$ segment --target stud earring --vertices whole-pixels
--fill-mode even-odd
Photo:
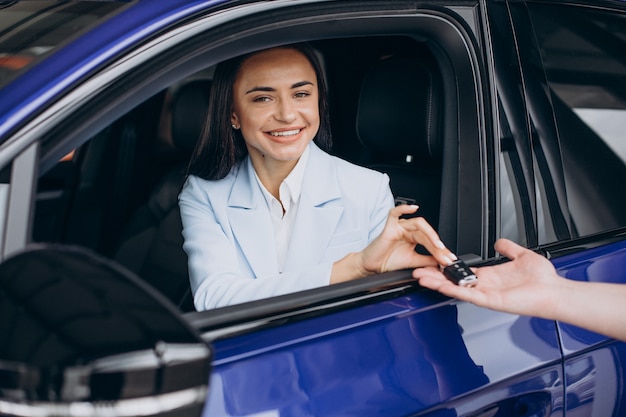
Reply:
[[[233,124],[232,123],[232,128],[238,130],[236,129],[240,129],[239,128],[237,125]]]

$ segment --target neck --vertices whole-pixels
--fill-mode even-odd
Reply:
[[[265,187],[275,198],[279,199],[279,189],[281,184],[284,180],[291,172],[299,160],[291,161],[271,161],[261,156],[257,158],[252,157],[252,164],[261,182]]]

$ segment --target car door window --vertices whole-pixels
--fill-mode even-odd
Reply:
[[[529,9],[550,91],[559,138],[571,221],[571,237],[584,236],[626,226],[626,194],[620,191],[626,181],[626,141],[623,134],[626,129],[626,29],[626,15],[615,11],[600,11],[582,7],[530,3]]]
[[[442,70],[451,71],[430,45],[412,36],[377,36],[311,40],[312,44],[323,57],[331,92],[331,118],[334,140],[333,153],[345,159],[389,173],[392,190],[398,199],[415,198],[416,191],[420,192],[420,214],[435,224],[439,216],[441,236],[453,248],[458,234],[460,253],[480,253],[480,221],[463,221],[456,225],[457,211],[453,198],[456,194],[459,159],[463,159],[465,174],[460,181],[478,191],[481,167],[475,163],[479,146],[473,89],[469,79],[459,96],[468,104],[460,121],[451,107],[458,99],[452,85],[455,78]],[[34,241],[56,241],[84,246],[117,260],[150,282],[183,283],[188,286],[186,264],[182,246],[180,227],[167,234],[145,227],[154,216],[143,216],[144,224],[128,229],[127,223],[137,224],[133,217],[147,204],[150,215],[158,205],[158,213],[165,212],[157,195],[150,192],[158,181],[149,178],[148,172],[164,173],[166,169],[154,163],[164,158],[157,143],[161,122],[167,94],[175,94],[177,85],[193,79],[210,79],[212,62],[208,66],[175,81],[166,92],[160,92],[114,120],[86,143],[80,145],[72,162],[58,162],[76,143],[69,144],[57,151],[59,134],[52,135],[42,142],[42,162],[33,235]],[[379,123],[384,119],[397,119],[408,125],[393,135],[380,131],[367,143],[357,135],[356,116],[362,81],[369,69],[378,65],[411,62],[401,83],[393,88],[394,92],[404,92],[408,78],[417,77],[415,92],[400,106],[409,116],[399,117],[397,110],[379,111],[374,119]],[[463,216],[479,217],[481,199],[471,199],[462,206]],[[455,54],[461,76],[470,78],[473,73],[467,69],[467,55]],[[152,254],[159,266],[147,269],[141,260],[146,258],[142,253]],[[156,240],[177,243],[156,251],[153,244]],[[163,292],[179,304],[179,292],[177,288]],[[437,151],[432,157],[426,153],[426,141],[436,144]],[[370,129],[367,118],[360,118],[361,136]],[[396,136],[400,144],[394,152],[384,152]],[[449,184],[443,184],[447,199],[441,196],[443,170]],[[378,102],[378,97],[370,97],[366,104],[373,108]],[[183,183],[169,193],[175,199]],[[198,109],[197,103],[186,108],[187,119],[191,109]],[[142,250],[127,251],[131,243]],[[382,79],[379,84],[387,84],[393,80]],[[448,148],[442,162],[443,147]],[[177,214],[170,219],[180,221]],[[386,90],[378,86],[377,92]],[[420,127],[413,132],[411,126]],[[466,128],[451,128],[458,125]],[[141,234],[141,243],[136,239]]]

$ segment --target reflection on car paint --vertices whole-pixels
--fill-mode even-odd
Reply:
[[[482,403],[488,408],[492,401],[507,409],[504,405],[515,402],[509,398],[529,395],[534,392],[548,400],[548,408],[556,412],[562,404],[562,381],[554,323],[546,322],[553,330],[533,328],[531,319],[484,310],[468,304],[439,304],[429,309],[428,294],[419,293],[385,303],[386,318],[380,319],[380,307],[370,307],[335,315],[335,324],[346,322],[342,330],[325,331],[324,321],[314,334],[309,330],[317,327],[314,320],[304,329],[295,324],[265,331],[259,341],[259,335],[215,343],[217,357],[211,384],[212,388],[205,415],[217,415],[219,410],[226,415],[253,415],[264,412],[269,403],[281,415],[299,415],[308,413],[326,415],[401,415],[417,411],[434,415],[457,415],[450,411],[437,410],[437,404],[446,404],[460,396],[466,398],[457,405],[462,411],[464,402]],[[493,384],[506,386],[497,395],[487,398],[462,395]],[[507,380],[519,374],[519,387],[511,391]],[[249,375],[243,370],[255,365],[255,376]],[[526,340],[514,340],[511,335],[527,334]],[[534,354],[528,355],[528,346],[539,345]],[[535,371],[541,362],[549,371]]]

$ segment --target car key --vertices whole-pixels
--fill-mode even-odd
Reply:
[[[465,262],[459,259],[453,263],[443,268],[443,272],[446,277],[451,281],[456,284],[460,286],[466,286],[470,287],[475,285],[477,281],[477,277],[465,263]]]

